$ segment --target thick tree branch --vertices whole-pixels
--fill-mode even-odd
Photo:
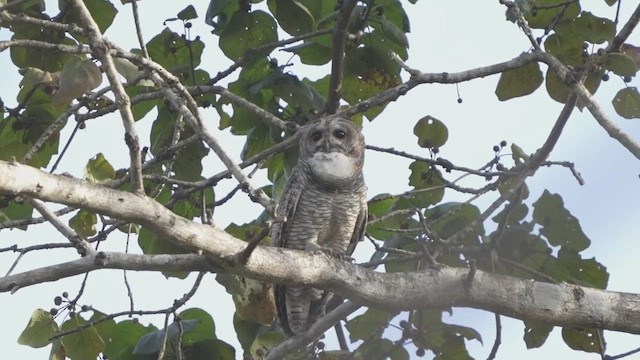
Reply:
[[[317,255],[305,252],[258,246],[245,264],[233,263],[234,256],[245,248],[246,243],[233,237],[216,226],[204,225],[179,217],[152,199],[95,185],[85,181],[49,174],[25,165],[0,161],[0,192],[12,195],[24,195],[81,208],[142,225],[185,249],[200,249],[215,265],[235,274],[264,281],[310,285],[336,292],[357,304],[396,310],[429,307],[460,306],[484,309],[512,317],[539,320],[562,326],[594,327],[640,334],[640,296],[588,288],[567,284],[549,284],[477,271],[471,284],[464,283],[469,270],[448,268],[437,271],[427,271],[404,273],[379,273],[324,255]],[[0,280],[0,291],[8,291],[27,285],[18,279],[34,284],[34,272],[27,275],[17,274]],[[87,272],[89,266],[102,267],[114,264],[113,259],[100,253],[93,257],[86,257],[86,266],[75,273]],[[140,269],[140,258],[117,267],[131,270]],[[43,281],[55,281],[51,271],[40,271]],[[177,260],[160,269],[165,270],[178,267]],[[191,270],[202,271],[202,261]],[[164,255],[166,259],[172,259],[172,255]]]
[[[328,94],[325,109],[325,113],[331,114],[335,113],[338,108],[341,97],[341,90],[343,75],[345,47],[348,34],[348,27],[353,10],[358,1],[356,0],[346,0],[337,3],[343,5],[339,8],[336,24],[334,31],[332,49],[331,74]]]
[[[91,42],[91,49],[93,54],[99,59],[103,66],[103,70],[111,86],[125,129],[125,141],[129,149],[132,191],[139,195],[144,195],[142,175],[142,163],[139,138],[135,127],[135,123],[131,107],[131,101],[124,88],[121,82],[112,57],[110,53],[109,44],[104,40],[97,24],[94,20],[83,1],[77,0],[72,0],[71,2],[78,14],[80,19],[87,28],[87,34]]]

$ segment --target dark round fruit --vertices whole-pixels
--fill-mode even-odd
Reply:
[[[602,81],[608,81],[610,78],[610,76],[606,73],[602,75]]]
[[[499,162],[496,166],[496,169],[499,171],[504,171],[505,169],[504,165],[500,163]]]
[[[493,146],[493,151],[496,152],[500,151],[500,147],[498,145],[494,145],[496,146]]]
[[[61,305],[62,301],[62,298],[60,296],[56,296],[54,299],[54,304],[57,305]]]
[[[422,357],[426,355],[426,353],[425,349],[421,348],[419,348],[416,350],[416,354],[418,357]]]
[[[87,305],[82,305],[81,310],[81,311],[85,312],[89,310],[91,308]]]
[[[463,101],[463,99],[459,98],[458,97],[457,101],[460,105]]]
[[[186,26],[184,27],[188,29],[192,27],[192,23],[190,22],[187,22],[187,24],[186,22],[184,26]]]
[[[62,293],[62,297],[67,298],[69,297],[68,291],[67,293],[66,291]]]
[[[51,308],[50,310],[50,314],[53,316],[57,315],[58,311],[58,309],[56,308]]]
[[[325,343],[321,341],[319,341],[316,345],[316,346],[319,350],[323,350],[325,347]]]
[[[630,76],[625,76],[624,78],[624,82],[627,83],[628,83],[632,81],[632,77]]]
[[[437,147],[432,148],[431,150],[434,154],[438,154],[439,152],[439,148]]]
[[[502,140],[500,143],[500,144],[501,147],[505,147],[507,145],[507,141],[506,140]]]
[[[139,319],[137,318],[133,318],[132,321],[134,324],[138,324],[139,323]]]
[[[76,313],[77,312],[72,311],[70,312],[69,313],[69,318],[73,319],[74,317],[75,319]]]
[[[399,322],[399,326],[404,329],[406,329],[408,326],[408,322],[406,320],[402,320]]]

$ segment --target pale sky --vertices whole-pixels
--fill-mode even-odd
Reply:
[[[580,186],[566,168],[543,168],[528,184],[531,192],[529,203],[536,200],[545,189],[562,195],[566,208],[579,219],[593,245],[583,253],[583,258],[594,257],[606,266],[610,274],[608,290],[640,293],[640,285],[635,276],[640,270],[640,264],[632,254],[640,253],[638,215],[638,192],[640,168],[636,159],[605,133],[586,110],[575,111],[549,160],[573,161],[585,180],[586,186]],[[464,103],[458,105],[455,85],[422,85],[392,104],[377,118],[363,127],[367,143],[383,147],[391,147],[425,156],[425,150],[418,147],[413,131],[414,122],[427,114],[444,121],[449,130],[449,139],[439,154],[459,166],[479,167],[493,156],[492,146],[503,140],[516,143],[529,153],[533,153],[544,141],[562,106],[549,98],[543,86],[530,96],[499,102],[494,93],[498,75],[458,85]],[[409,65],[424,72],[455,72],[508,60],[529,49],[529,42],[517,26],[504,20],[505,9],[496,1],[464,1],[422,0],[415,5],[403,2],[411,21]],[[41,359],[48,355],[49,347],[36,350],[15,343],[34,308],[52,308],[54,297],[65,291],[75,295],[83,277],[74,277],[57,282],[24,288],[12,295],[0,294],[5,326],[0,344],[6,357],[14,359]],[[116,169],[128,166],[128,151],[124,143],[122,123],[116,114],[89,122],[75,139],[57,172],[67,171],[81,178],[86,160],[101,151]],[[162,23],[192,2],[201,18],[195,20],[191,34],[200,36],[206,46],[201,67],[213,74],[231,64],[217,49],[217,38],[202,21],[209,1],[141,1],[140,8],[146,42],[163,29]],[[522,339],[524,327],[521,321],[503,318],[502,344],[496,359],[539,359],[543,357],[569,359],[600,359],[599,355],[574,352],[563,343],[559,329],[555,330],[542,348],[528,351]],[[159,273],[129,273],[137,309],[156,309],[168,307],[192,286],[194,275],[185,281],[166,279]],[[238,359],[242,354],[231,321],[234,310],[230,297],[214,279],[215,274],[208,274],[196,296],[184,308],[200,307],[214,315],[217,337],[235,346]],[[365,176],[371,197],[379,193],[397,193],[408,190],[409,162],[369,151],[366,155]],[[129,309],[121,271],[105,271],[91,273],[81,304],[89,304],[106,313]],[[484,345],[474,341],[467,343],[471,355],[478,359],[487,358],[494,340],[493,313],[455,308],[453,319],[444,318],[446,322],[475,327],[483,335]],[[49,225],[36,225],[26,231],[0,231],[0,247],[66,241]],[[223,228],[231,222],[242,223],[253,220],[262,209],[250,202],[244,194],[240,194],[216,212],[214,221]],[[635,139],[640,138],[640,126],[637,121],[623,119],[614,112],[611,102],[613,95],[625,85],[613,74],[610,81],[602,84],[595,98],[611,118]],[[106,36],[126,48],[137,47],[130,7],[114,2],[121,11]],[[74,250],[55,250],[26,255],[14,273],[75,259]],[[7,106],[14,106],[19,76],[6,51],[0,55],[3,84],[0,95]],[[609,356],[640,347],[640,337],[606,331]],[[244,140],[217,130],[218,120],[214,112],[204,112],[210,126],[237,160]],[[599,16],[612,17],[615,11],[602,1],[582,1],[594,7],[586,9]],[[148,132],[156,114],[151,114],[136,124],[144,146],[149,144]],[[205,177],[224,169],[217,158],[210,156],[203,161]],[[124,236],[105,242],[102,249],[120,251],[124,250]],[[5,273],[15,258],[14,254],[2,253],[0,272]],[[359,260],[366,260],[371,254],[371,246],[362,242],[356,253]],[[314,79],[325,75],[327,67],[304,70],[304,75]],[[215,191],[221,197],[236,184],[231,180],[224,180]],[[633,10],[634,2],[624,2],[620,21],[625,22]],[[469,197],[446,190],[445,201],[464,201]],[[481,208],[495,198],[494,194],[474,203]],[[636,30],[628,42],[640,46],[640,36]],[[152,321],[160,328],[162,317],[144,318],[141,323]],[[263,185],[267,182],[264,174],[257,175],[254,185]],[[67,139],[71,131],[68,127],[61,135],[61,144]],[[8,39],[9,31],[0,29],[0,40]],[[175,32],[183,31],[178,24],[169,24]],[[56,1],[47,1],[50,10],[55,8]],[[296,74],[301,67],[291,69]],[[639,84],[635,78],[630,85]]]

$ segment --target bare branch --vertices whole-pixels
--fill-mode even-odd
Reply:
[[[12,40],[0,41],[0,53],[10,47],[29,47],[42,49],[74,54],[86,54],[90,52],[90,50],[88,46],[81,44],[75,45],[77,46],[62,44],[55,44],[47,42],[35,40],[21,39]]]
[[[140,16],[139,16],[137,0],[132,0],[131,2],[134,21],[138,41],[143,53],[144,58],[149,58],[149,55],[143,38],[142,33],[140,22]]]
[[[638,5],[628,21],[607,47],[606,50],[608,52],[615,52],[619,51],[620,47],[627,39],[631,34],[640,21],[640,5]]]
[[[347,301],[334,309],[316,322],[306,331],[288,339],[283,342],[276,347],[270,350],[266,360],[273,360],[284,359],[286,355],[303,348],[315,340],[341,320],[345,318],[352,313],[359,309],[362,305],[357,305],[352,302]]]
[[[510,60],[492,65],[477,68],[455,73],[422,73],[417,70],[414,70],[411,78],[406,82],[377,94],[350,107],[338,113],[341,115],[349,117],[364,112],[372,107],[385,104],[394,101],[415,87],[422,84],[432,83],[453,84],[497,74],[524,66],[535,61],[541,61],[543,55],[537,51],[533,53],[524,53]]]
[[[609,135],[615,139],[632,153],[636,158],[640,159],[640,144],[623,131],[616,123],[612,121],[595,100],[590,92],[582,82],[576,82],[575,76],[571,72],[565,65],[552,55],[544,52],[535,52],[540,54],[541,60],[551,67],[551,68],[578,97],[581,102],[585,105],[595,119],[605,130]]]
[[[297,127],[295,123],[291,122],[286,122],[247,100],[239,96],[234,94],[225,88],[220,86],[200,86],[200,87],[195,88],[203,93],[212,92],[226,98],[236,105],[240,106],[253,113],[262,121],[272,127],[282,130],[295,130]]]
[[[44,218],[54,226],[61,234],[65,236],[76,249],[81,256],[91,255],[95,252],[88,242],[81,237],[50,210],[46,206],[41,200],[33,198],[27,197],[26,201],[42,214]]]
[[[353,10],[358,1],[356,0],[345,0],[337,3],[342,5],[339,10],[335,27],[332,46],[332,59],[331,74],[328,94],[325,109],[325,113],[334,114],[338,108],[341,97],[341,90],[343,75],[345,47],[348,33],[348,27]]]
[[[103,66],[103,70],[111,86],[125,129],[125,141],[129,149],[132,191],[139,195],[144,195],[144,191],[142,179],[142,164],[140,148],[140,143],[135,126],[130,99],[121,83],[111,55],[109,49],[109,45],[103,38],[97,25],[83,1],[79,0],[70,0],[78,13],[80,19],[87,28],[87,34],[91,42],[92,53],[99,59]]]

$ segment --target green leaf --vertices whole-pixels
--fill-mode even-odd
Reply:
[[[444,145],[448,138],[448,130],[445,124],[439,120],[429,115],[418,120],[413,130],[414,134],[418,137],[418,145],[424,148],[438,148]]]
[[[177,246],[168,240],[160,237],[143,226],[140,231],[138,238],[138,243],[144,254],[181,254],[189,252],[188,250]],[[167,277],[175,277],[184,279],[188,276],[188,272],[169,272],[167,271],[162,273]]]
[[[0,222],[8,221],[9,220],[26,219],[31,217],[33,212],[33,207],[27,204],[19,203],[14,200],[6,202],[1,196],[0,199]],[[23,230],[27,230],[27,226],[18,227]]]
[[[267,2],[270,10],[277,20],[281,28],[289,34],[295,36],[308,33],[314,30],[315,24],[314,18],[307,7],[297,0],[268,0]]]
[[[604,58],[604,67],[617,75],[625,77],[626,76],[635,76],[638,70],[638,66],[632,57],[626,54],[622,53],[607,53]]]
[[[577,66],[584,64],[583,50],[583,41],[576,36],[574,32],[567,31],[562,32],[549,35],[544,43],[545,50],[555,56],[566,65]]]
[[[293,53],[299,56],[302,63],[309,65],[323,65],[331,61],[332,51],[331,47],[321,44],[316,41],[304,41],[303,44],[291,46],[281,50],[284,51]],[[330,35],[324,35],[325,38],[330,38]]]
[[[554,265],[558,266],[552,270],[558,270],[555,274],[545,268],[545,272],[550,274],[559,281],[571,283],[583,286],[602,289],[606,288],[609,278],[609,274],[604,266],[595,260],[595,258],[587,259],[582,259],[579,253],[573,249],[563,247],[558,252],[557,260]]]
[[[235,349],[227,343],[218,339],[209,339],[207,340],[201,341],[188,348],[188,352],[189,354],[188,359],[193,360],[235,360]]]
[[[540,233],[545,236],[551,245],[567,247],[575,250],[579,252],[589,247],[590,241],[582,230],[578,220],[565,208],[561,196],[557,194],[552,194],[547,189],[533,205],[534,209],[533,214],[533,221],[542,226]]]
[[[97,217],[95,213],[82,209],[69,220],[69,225],[80,237],[86,238],[94,235],[97,233],[96,229]]]
[[[248,13],[238,11],[234,13],[231,19],[220,35],[219,46],[225,55],[231,60],[236,61],[246,53],[250,49],[256,48],[263,45],[278,41],[277,29],[277,25],[274,19],[268,13],[259,10]]]
[[[374,337],[360,345],[356,351],[356,356],[360,356],[361,359],[372,359],[377,357],[381,354],[385,354],[388,359],[395,360],[409,360],[410,356],[404,346],[396,346],[391,340],[384,338],[376,338]]]
[[[183,335],[183,345],[188,346],[197,343],[203,340],[211,340],[216,339],[214,321],[211,315],[202,309],[198,308],[193,308],[182,311],[179,315],[180,319],[185,320],[197,320],[197,325],[191,330]]]
[[[111,359],[134,360],[133,355],[133,350],[139,339],[146,334],[157,330],[156,326],[150,325],[146,327],[136,321],[128,320],[115,324],[110,340],[105,349],[104,354],[108,356]]]
[[[112,3],[108,0],[85,0],[84,3],[95,22],[96,22],[101,33],[104,33],[111,25],[118,11]],[[65,22],[70,23],[83,24],[78,17],[75,10],[70,10],[68,17],[65,17]]]
[[[583,11],[579,17],[574,20],[573,24],[576,35],[581,39],[588,42],[596,44],[600,44],[606,41],[611,41],[615,35],[615,26],[614,22],[608,19],[595,16],[590,12]]]
[[[388,213],[397,200],[396,198],[391,197],[391,194],[380,194],[373,197],[368,203],[368,214],[373,217],[379,217]]]
[[[12,62],[19,68],[27,68],[31,67],[40,69],[44,71],[53,72],[60,71],[67,60],[76,56],[67,53],[61,52],[51,49],[44,49],[28,47],[17,47],[13,46],[9,49]],[[23,39],[43,41],[53,44],[78,45],[75,41],[65,36],[65,32],[57,31],[41,31],[40,26],[24,26],[13,28],[16,25],[12,25],[14,33],[11,40],[18,40]]]
[[[193,5],[188,5],[187,7],[182,10],[177,14],[177,18],[185,21],[188,20],[194,19],[198,17],[197,13]]]
[[[349,50],[346,54],[345,59],[345,66],[342,91],[344,100],[353,105],[392,87],[396,86],[401,83],[398,64],[392,61],[387,50],[373,46],[366,46]],[[386,105],[379,105],[368,110],[364,113],[370,121],[379,115]]]
[[[266,354],[272,348],[279,344],[286,339],[282,332],[272,331],[267,331],[269,332],[264,332],[257,336],[251,346],[250,351],[252,359],[260,359],[264,357],[259,354]],[[306,352],[306,349],[302,350]]]
[[[106,180],[111,180],[115,178],[115,170],[102,153],[99,153],[91,159],[90,159],[85,167],[85,179],[91,182],[96,183]]]
[[[36,309],[32,314],[26,327],[20,335],[17,342],[22,345],[26,345],[35,348],[44,347],[50,343],[50,339],[58,330],[58,326],[49,311],[42,309]]]
[[[402,46],[406,47],[410,46],[409,45],[408,39],[404,31],[397,26],[391,21],[386,18],[387,17],[382,17],[381,22],[381,28],[383,33],[390,39],[394,42]]]
[[[475,206],[470,204],[453,202],[448,202],[425,210],[425,218],[428,220],[430,229],[441,238],[446,239],[450,237],[468,226],[474,221],[480,217],[480,210]],[[460,244],[467,246],[476,246],[480,245],[480,241],[479,236],[484,234],[484,228],[481,222],[473,228],[464,238],[460,240]]]
[[[613,99],[612,102],[614,108],[619,115],[627,119],[640,118],[640,95],[636,87],[629,87],[620,90]]]
[[[601,330],[594,328],[562,328],[562,337],[566,344],[572,349],[586,352],[599,353],[603,347],[600,342],[601,336],[597,333]]]
[[[65,64],[60,73],[59,88],[53,98],[53,102],[54,106],[68,105],[74,99],[79,97],[98,87],[102,81],[102,74],[98,66],[90,60],[77,57],[72,57]]]
[[[233,319],[234,328],[239,342],[244,352],[243,358],[247,358],[247,357],[251,352],[251,347],[262,326],[256,323],[249,321],[243,320],[237,316],[237,313],[235,313]]]
[[[528,95],[534,92],[543,82],[543,76],[538,63],[537,62],[533,62],[516,69],[503,72],[501,75],[496,88],[495,93],[500,101],[504,101],[513,98]]]
[[[161,33],[157,35],[148,42],[146,47],[151,58],[172,73],[185,78],[189,76],[201,63],[201,56],[205,46],[201,40],[188,40],[166,27]]]
[[[522,164],[529,159],[530,156],[526,154],[522,148],[513,142],[511,145],[512,157],[516,166]]]
[[[165,336],[165,329],[161,329],[146,334],[139,339],[132,353],[138,355],[153,354],[159,352],[162,346]],[[200,320],[181,320],[180,323],[176,322],[171,323],[167,328],[167,341],[172,342],[177,341],[180,335],[186,336],[186,334],[197,326]],[[171,347],[168,344],[167,347]]]
[[[64,346],[67,356],[74,360],[95,360],[100,353],[104,351],[107,339],[102,337],[95,326],[92,326],[79,331],[74,332],[61,338],[62,345]],[[61,331],[71,331],[87,323],[87,321],[78,314],[73,318],[68,320],[61,325]]]
[[[352,343],[358,340],[365,340],[374,337],[380,337],[385,329],[389,326],[389,322],[399,313],[372,308],[368,308],[366,312],[348,321],[345,326],[349,332],[349,336]]]
[[[563,0],[535,0],[536,10],[524,15],[530,27],[538,29],[544,29],[548,28],[553,24],[561,23],[565,20],[570,20],[576,17],[580,14],[580,6],[579,2],[572,2],[568,3]]]
[[[525,326],[525,330],[523,338],[528,349],[538,348],[542,346],[546,341],[554,327],[553,325],[547,323],[536,321],[528,320],[524,321]]]
[[[410,165],[411,174],[409,178],[409,185],[414,187],[414,193],[412,196],[412,203],[419,208],[423,208],[437,203],[441,201],[444,195],[444,184],[440,178],[438,170],[421,161],[413,161]]]

